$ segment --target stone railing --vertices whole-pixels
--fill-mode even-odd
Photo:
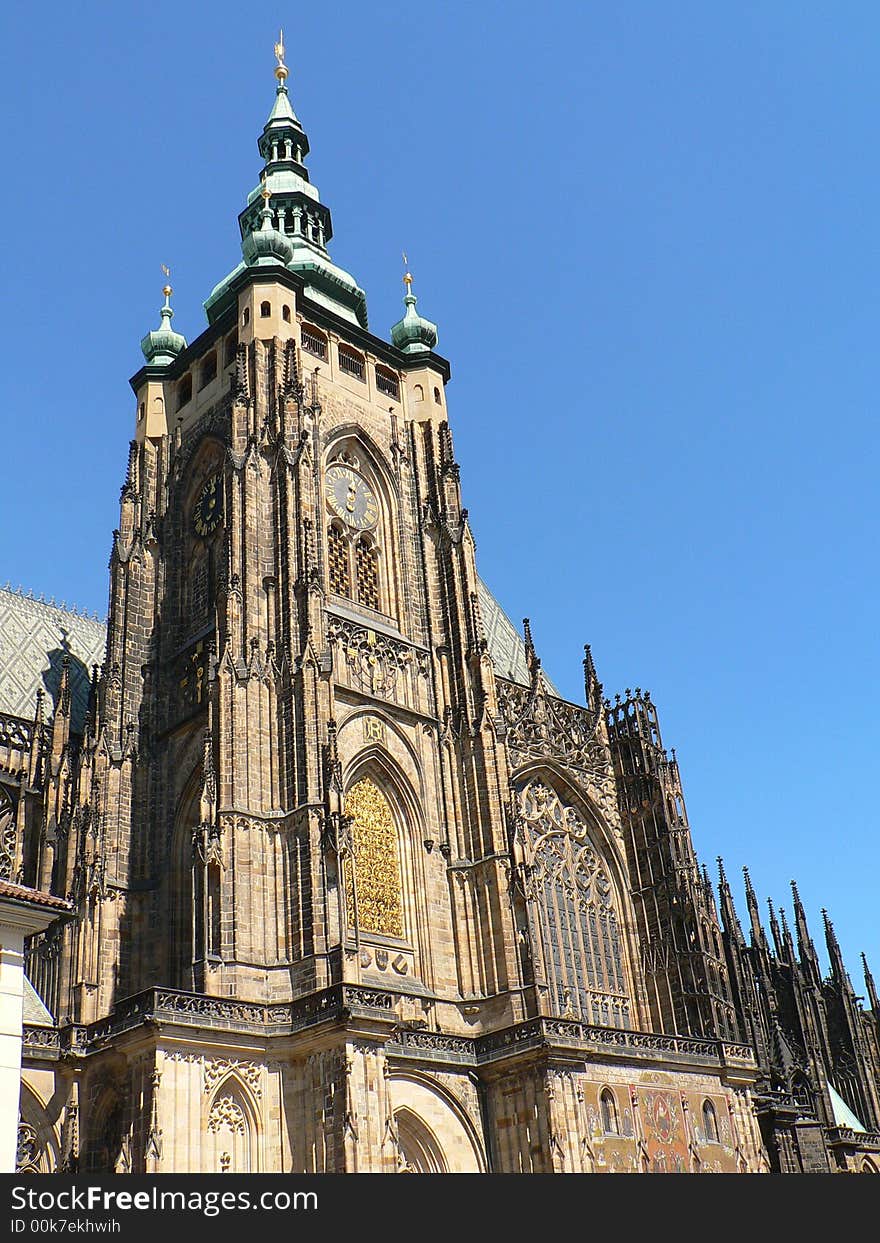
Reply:
[[[25,1028],[25,1054],[41,1058],[88,1052],[106,1046],[107,1041],[143,1024],[162,1024],[272,1036],[289,1035],[327,1023],[344,1024],[353,1017],[382,1023],[391,1054],[477,1066],[532,1049],[558,1049],[585,1061],[596,1056],[691,1064],[720,1068],[735,1061],[742,1067],[756,1066],[751,1046],[722,1041],[601,1027],[561,1018],[536,1017],[486,1035],[472,1036],[432,1031],[421,1025],[397,1021],[397,994],[359,985],[339,984],[290,1003],[261,1004],[161,988],[150,989],[120,1003],[109,1016],[85,1027]]]
[[[852,1145],[857,1147],[880,1150],[880,1131],[856,1131],[848,1127],[826,1128],[826,1136],[830,1144],[839,1144]]]

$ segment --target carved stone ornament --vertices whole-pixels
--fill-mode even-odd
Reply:
[[[261,1081],[260,1068],[256,1063],[223,1058],[206,1062],[204,1069],[204,1091],[209,1094],[217,1084],[229,1074],[237,1076],[251,1091],[255,1098],[261,1097]]]
[[[16,841],[17,840],[15,810],[11,800],[5,791],[0,786],[0,879],[12,880],[15,869]]]
[[[213,1133],[219,1132],[222,1128],[226,1128],[234,1134],[239,1133],[244,1134],[246,1129],[245,1117],[239,1104],[229,1094],[217,1099],[212,1108],[208,1120],[208,1130]]]
[[[353,680],[360,689],[383,698],[394,697],[399,675],[414,666],[422,676],[428,676],[427,654],[410,647],[405,643],[340,618],[331,617],[328,626],[328,635],[331,645],[336,645],[350,672]]]
[[[600,714],[562,700],[548,693],[542,676],[534,677],[530,688],[500,678],[496,680],[500,713],[507,731],[507,742],[513,766],[517,767],[529,760],[553,757],[568,765],[599,776],[609,769],[610,761],[601,739],[597,736]]]
[[[40,1173],[42,1168],[43,1149],[35,1129],[27,1123],[20,1122],[18,1128],[15,1173]]]

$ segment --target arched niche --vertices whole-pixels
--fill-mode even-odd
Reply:
[[[353,813],[349,793],[365,780],[379,791],[389,810],[394,829],[395,861],[390,850],[384,864],[383,883],[392,884],[396,871],[402,919],[396,932],[360,927],[360,940],[386,938],[398,944],[403,952],[404,967],[394,951],[389,960],[398,964],[388,970],[404,976],[411,972],[427,983],[431,973],[430,915],[427,903],[428,884],[425,869],[426,854],[424,844],[426,833],[423,806],[423,792],[415,757],[408,746],[389,725],[385,734],[385,742],[363,745],[344,761],[343,774],[346,814]],[[350,881],[346,879],[346,911],[349,936],[354,932],[350,919],[352,891]],[[356,738],[360,722],[352,722],[351,729]],[[347,743],[355,742],[350,732]],[[344,738],[344,731],[340,729],[340,743]],[[381,961],[381,955],[375,955],[375,962]],[[373,858],[367,866],[376,866]],[[352,829],[356,839],[357,825]]]
[[[203,781],[202,769],[200,763],[191,774],[178,801],[169,851],[168,886],[166,909],[168,967],[173,986],[188,990],[194,987],[193,966],[196,955],[194,909],[194,833],[200,821],[200,800]]]
[[[258,1107],[246,1085],[235,1074],[229,1074],[219,1083],[209,1099],[204,1111],[202,1142],[202,1173],[255,1173],[260,1171],[259,1145],[261,1132]]]
[[[429,1076],[415,1072],[398,1071],[390,1076],[389,1087],[395,1123],[398,1169],[402,1172],[435,1173],[485,1173],[486,1165],[481,1137],[476,1126],[461,1102],[447,1089]]]
[[[125,1102],[118,1086],[111,1083],[96,1086],[86,1121],[86,1141],[84,1145],[85,1171],[91,1173],[130,1172],[125,1113]]]

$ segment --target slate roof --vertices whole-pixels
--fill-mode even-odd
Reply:
[[[33,721],[37,689],[45,691],[44,713],[46,721],[53,715],[59,694],[62,662],[65,652],[70,655],[72,730],[81,733],[86,716],[92,665],[103,663],[107,629],[102,622],[61,607],[0,587],[0,711]]]

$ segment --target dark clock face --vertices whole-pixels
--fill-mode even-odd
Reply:
[[[205,482],[200,492],[194,507],[192,518],[194,530],[200,536],[207,536],[213,533],[221,521],[222,511],[221,476],[216,474]]]
[[[373,527],[378,519],[378,503],[376,497],[362,477],[349,467],[342,465],[334,465],[328,468],[326,475],[329,505],[335,514],[351,527],[361,530]]]

